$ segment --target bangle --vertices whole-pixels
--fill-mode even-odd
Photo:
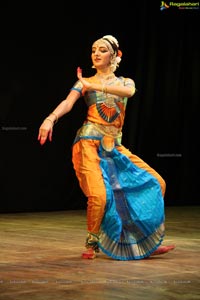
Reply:
[[[53,127],[54,124],[53,121],[51,119],[47,118],[44,119],[47,120],[51,122]]]
[[[107,93],[107,87],[104,85],[102,85],[102,93],[106,93],[105,94]]]
[[[58,121],[58,117],[55,113],[51,113],[50,115],[54,115],[56,119],[55,119],[54,123],[55,125]]]

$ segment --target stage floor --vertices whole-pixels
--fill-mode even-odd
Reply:
[[[86,210],[46,212],[20,213],[0,214],[0,241],[1,245],[0,256],[0,300],[59,300],[63,299],[72,300],[110,300],[127,299],[136,300],[140,299],[169,300],[195,300],[200,299],[200,236],[200,206],[185,206],[183,207],[166,207],[166,235],[163,245],[172,243],[176,245],[175,249],[169,253],[137,261],[115,261],[101,252],[95,260],[86,260],[81,258],[81,253],[84,248],[86,233]]]

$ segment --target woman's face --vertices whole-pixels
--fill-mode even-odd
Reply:
[[[100,69],[105,68],[110,66],[111,57],[111,53],[107,47],[106,47],[105,43],[101,42],[95,42],[92,47],[92,52],[91,57],[93,65],[96,69]]]

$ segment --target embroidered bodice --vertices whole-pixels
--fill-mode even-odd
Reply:
[[[87,91],[84,96],[84,99],[88,107],[87,120],[96,123],[106,125],[114,125],[119,128],[122,127],[124,121],[126,105],[127,105],[127,97],[121,97],[100,91]],[[116,77],[114,74],[109,77],[109,74],[106,78],[106,82],[105,81],[105,76],[103,80],[96,75],[90,78],[91,81],[94,80],[104,86],[105,82],[106,86],[113,85],[121,85],[133,87],[135,85],[133,80],[128,78],[120,77]],[[74,85],[72,89],[79,91],[81,94],[83,86],[79,79]]]

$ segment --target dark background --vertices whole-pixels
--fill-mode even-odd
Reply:
[[[91,67],[91,45],[96,39],[110,33],[118,39],[123,55],[122,60],[116,74],[134,78],[138,92],[128,102],[127,113],[123,133],[123,144],[157,170],[166,179],[167,187],[165,199],[166,205],[199,205],[198,195],[199,177],[197,172],[199,163],[199,134],[197,128],[199,116],[200,85],[199,78],[200,63],[199,34],[199,10],[180,10],[171,7],[161,12],[160,7],[161,2],[153,3],[144,0],[135,2],[125,1],[120,3],[111,2],[72,3],[68,5],[58,2],[42,6],[34,2],[22,5],[7,3],[1,4],[0,17],[0,66],[1,81],[0,100],[0,120],[1,124],[0,155],[1,180],[0,193],[0,212],[39,211],[81,209],[86,207],[86,200],[79,187],[71,162],[71,147],[76,131],[81,125],[85,117],[86,110],[83,99],[79,100],[69,114],[60,119],[54,128],[53,141],[41,147],[37,140],[38,129],[42,121],[66,95],[76,80],[76,67],[81,66],[84,76],[94,75],[94,71]]]

